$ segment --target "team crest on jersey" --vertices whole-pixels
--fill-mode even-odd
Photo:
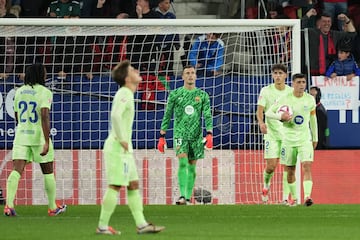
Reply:
[[[198,96],[196,96],[195,99],[196,102],[200,102],[200,97]]]
[[[294,123],[298,125],[301,125],[304,121],[304,120],[303,116],[299,115],[298,115],[294,117]]]
[[[185,107],[185,113],[188,115],[190,115],[194,113],[194,109],[193,106],[189,105]]]

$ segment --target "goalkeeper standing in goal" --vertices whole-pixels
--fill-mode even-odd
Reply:
[[[161,124],[160,137],[158,144],[158,150],[163,154],[166,147],[165,134],[169,127],[172,115],[174,114],[174,143],[176,154],[179,160],[178,177],[180,192],[180,197],[176,203],[178,205],[185,205],[189,203],[192,195],[196,177],[196,163],[198,159],[204,158],[203,128],[202,127],[202,116],[205,120],[206,130],[206,140],[205,147],[212,150],[213,144],[212,131],[213,127],[209,96],[206,92],[200,89],[196,88],[195,84],[196,80],[196,69],[192,66],[185,66],[183,70],[182,77],[184,82],[184,86],[172,91],[169,96],[165,113]]]
[[[133,154],[133,149],[131,137],[135,112],[134,95],[139,83],[142,81],[138,70],[131,66],[129,61],[126,60],[118,64],[114,69],[112,73],[112,79],[121,87],[116,93],[112,103],[111,114],[111,129],[107,138],[104,144],[104,156],[107,182],[108,186],[103,197],[99,221],[96,231],[97,234],[115,235],[119,235],[121,231],[117,231],[108,225],[111,217],[114,212],[118,201],[118,197],[121,187],[127,187],[127,198],[129,207],[136,224],[138,234],[149,233],[158,233],[166,228],[162,226],[156,226],[146,221],[143,212],[143,205],[141,196],[139,190],[139,180],[135,160]]]
[[[293,199],[289,202],[289,206],[297,206],[297,199],[295,172],[297,160],[301,161],[303,176],[304,202],[304,206],[310,206],[314,203],[311,197],[313,183],[312,179],[311,168],[314,156],[314,149],[316,148],[318,140],[318,131],[316,113],[316,106],[315,99],[309,94],[305,92],[306,88],[307,79],[305,74],[299,73],[293,75],[292,80],[293,91],[283,96],[272,106],[265,113],[266,117],[282,121],[284,133],[281,151],[281,159],[285,162],[288,174],[288,178],[289,188]],[[278,113],[277,110],[281,105],[288,105],[292,110],[292,115],[287,112]]]
[[[16,90],[14,101],[14,109],[17,128],[13,144],[12,154],[13,164],[13,169],[7,180],[7,184],[6,205],[3,212],[7,216],[16,216],[14,205],[14,201],[18,186],[19,181],[27,163],[35,162],[40,164],[41,170],[43,174],[45,190],[48,200],[48,216],[56,216],[66,210],[66,205],[59,205],[55,203],[56,195],[56,183],[53,170],[54,152],[53,145],[50,137],[50,118],[49,113],[52,101],[52,93],[49,89],[45,87],[46,70],[42,64],[33,64],[27,68],[24,81],[24,85]]]
[[[273,83],[262,88],[258,97],[257,110],[256,114],[260,130],[264,135],[264,157],[266,161],[266,166],[263,173],[263,186],[262,195],[261,195],[263,203],[268,203],[270,186],[270,183],[280,158],[280,154],[282,139],[282,125],[280,121],[272,119],[264,118],[264,114],[278,98],[292,91],[292,88],[285,84],[287,76],[287,67],[282,64],[274,64],[271,69],[272,73]],[[283,203],[287,204],[288,201],[289,191],[287,180],[287,173],[284,167],[283,176]],[[281,164],[285,164],[282,161]]]

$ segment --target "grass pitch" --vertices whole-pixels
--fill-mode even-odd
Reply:
[[[47,217],[47,206],[17,206],[16,211],[19,216],[15,217],[0,216],[0,240],[7,240],[59,240],[90,240],[112,239],[174,240],[257,240],[272,239],[277,240],[288,239],[325,240],[347,240],[360,239],[360,205],[315,205],[308,207],[289,207],[278,205],[206,205],[184,206],[172,206],[156,205],[146,206],[144,211],[148,221],[167,227],[163,233],[151,235],[136,235],[135,225],[130,212],[127,206],[117,206],[116,211],[112,217],[110,225],[123,233],[119,236],[104,236],[95,234],[100,210],[100,206],[68,206],[67,213],[54,217]]]

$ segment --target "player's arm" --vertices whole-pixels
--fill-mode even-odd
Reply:
[[[127,106],[130,102],[128,96],[121,96],[122,99],[119,101],[114,100],[114,106],[111,112],[111,121],[112,127],[114,131],[116,140],[121,144],[123,148],[124,148],[126,152],[128,148],[128,144],[127,142],[128,140],[126,136],[127,131],[126,126],[123,125],[125,124],[121,124],[123,116],[124,111],[125,111]]]
[[[211,112],[210,101],[209,95],[206,93],[204,94],[203,109],[203,114],[205,121],[205,125],[207,133],[205,139],[206,139],[205,148],[210,150],[211,149],[213,148],[213,121]]]
[[[310,121],[309,123],[312,137],[313,147],[315,149],[317,145],[318,141],[318,128],[317,124],[316,109],[313,109],[310,113]]]
[[[159,139],[157,147],[160,153],[165,153],[166,146],[167,146],[165,138],[166,132],[170,124],[171,116],[172,118],[175,103],[175,99],[174,92],[171,92],[168,99],[166,108],[162,122],[161,126]]]
[[[41,156],[45,156],[48,153],[49,149],[49,144],[50,126],[50,121],[49,112],[49,108],[45,107],[43,108],[41,108],[41,122],[44,139],[45,141],[42,152],[40,154]]]
[[[267,134],[267,127],[264,121],[264,106],[258,104],[257,107],[256,115],[258,123],[261,133],[266,134]]]
[[[166,108],[162,121],[161,127],[160,134],[166,134],[166,132],[169,127],[171,118],[173,114],[175,103],[176,96],[175,96],[174,92],[171,92],[168,99]]]

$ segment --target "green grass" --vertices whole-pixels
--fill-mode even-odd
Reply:
[[[148,220],[157,224],[166,226],[166,230],[160,234],[152,235],[137,235],[131,214],[127,206],[118,206],[111,220],[111,225],[122,232],[122,236],[101,236],[95,234],[100,206],[68,206],[67,212],[56,217],[47,217],[47,206],[17,206],[16,209],[19,216],[15,217],[0,216],[0,240],[16,239],[57,240],[71,240],[112,239],[116,238],[130,240],[134,239],[155,240],[206,240],[231,240],[282,239],[331,240],[360,239],[360,205],[315,205],[308,208],[301,206],[291,208],[277,205],[217,205],[175,206],[153,206],[145,206],[145,214]]]

